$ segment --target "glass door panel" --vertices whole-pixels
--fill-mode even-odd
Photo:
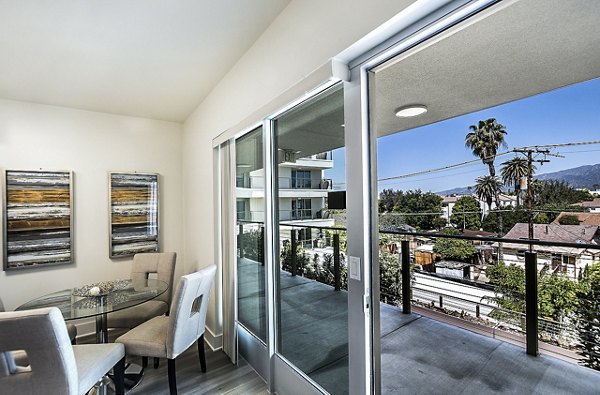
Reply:
[[[279,225],[279,263],[276,267],[277,284],[276,293],[278,324],[278,343],[277,352],[331,394],[348,394],[348,296],[346,285],[345,223],[344,206],[334,213],[328,205],[330,193],[345,189],[344,154],[344,102],[342,85],[338,85],[288,111],[274,121],[274,138],[276,150],[276,174],[278,197],[275,202]]]
[[[236,202],[237,268],[238,322],[263,342],[266,343],[266,329],[267,325],[265,293],[264,224],[264,184],[263,131],[261,126],[235,141],[236,161],[236,183],[235,194]]]

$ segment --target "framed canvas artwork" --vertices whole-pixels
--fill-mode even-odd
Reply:
[[[69,171],[37,171],[7,170],[3,173],[4,196],[3,215],[3,232],[4,236],[3,255],[3,270],[13,270],[73,263],[73,211],[73,192],[72,185],[73,173]]]
[[[109,254],[111,258],[125,257],[144,252],[159,252],[159,205],[158,174],[128,173],[110,172],[109,176],[110,216],[110,239]]]

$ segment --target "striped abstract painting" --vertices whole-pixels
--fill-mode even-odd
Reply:
[[[111,213],[110,258],[130,256],[142,252],[158,252],[158,174],[123,173],[110,173],[110,207]]]
[[[5,175],[5,187],[4,228],[5,232],[4,261],[5,270],[34,267],[72,262],[72,230],[71,223],[72,207],[71,172],[39,171],[14,171],[6,170]]]

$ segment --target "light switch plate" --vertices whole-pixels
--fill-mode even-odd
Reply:
[[[360,258],[358,257],[349,256],[349,272],[350,278],[356,280],[360,281],[361,279],[361,269]]]

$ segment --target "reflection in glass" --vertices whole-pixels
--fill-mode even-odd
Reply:
[[[343,111],[343,92],[340,86],[336,86],[284,114],[275,121],[275,139],[277,151],[277,176],[278,198],[276,203],[279,221],[279,282],[276,295],[278,314],[278,352],[329,392],[333,394],[348,394],[348,316],[345,258],[345,232],[334,228],[347,226],[344,222],[336,219],[327,205],[328,192],[333,189],[344,189],[344,160],[334,161],[333,157],[343,151],[344,142]]]
[[[237,266],[238,288],[238,322],[264,342],[266,342],[265,276],[264,243],[264,174],[262,141],[263,131],[259,128],[236,140],[236,207],[237,229]]]

